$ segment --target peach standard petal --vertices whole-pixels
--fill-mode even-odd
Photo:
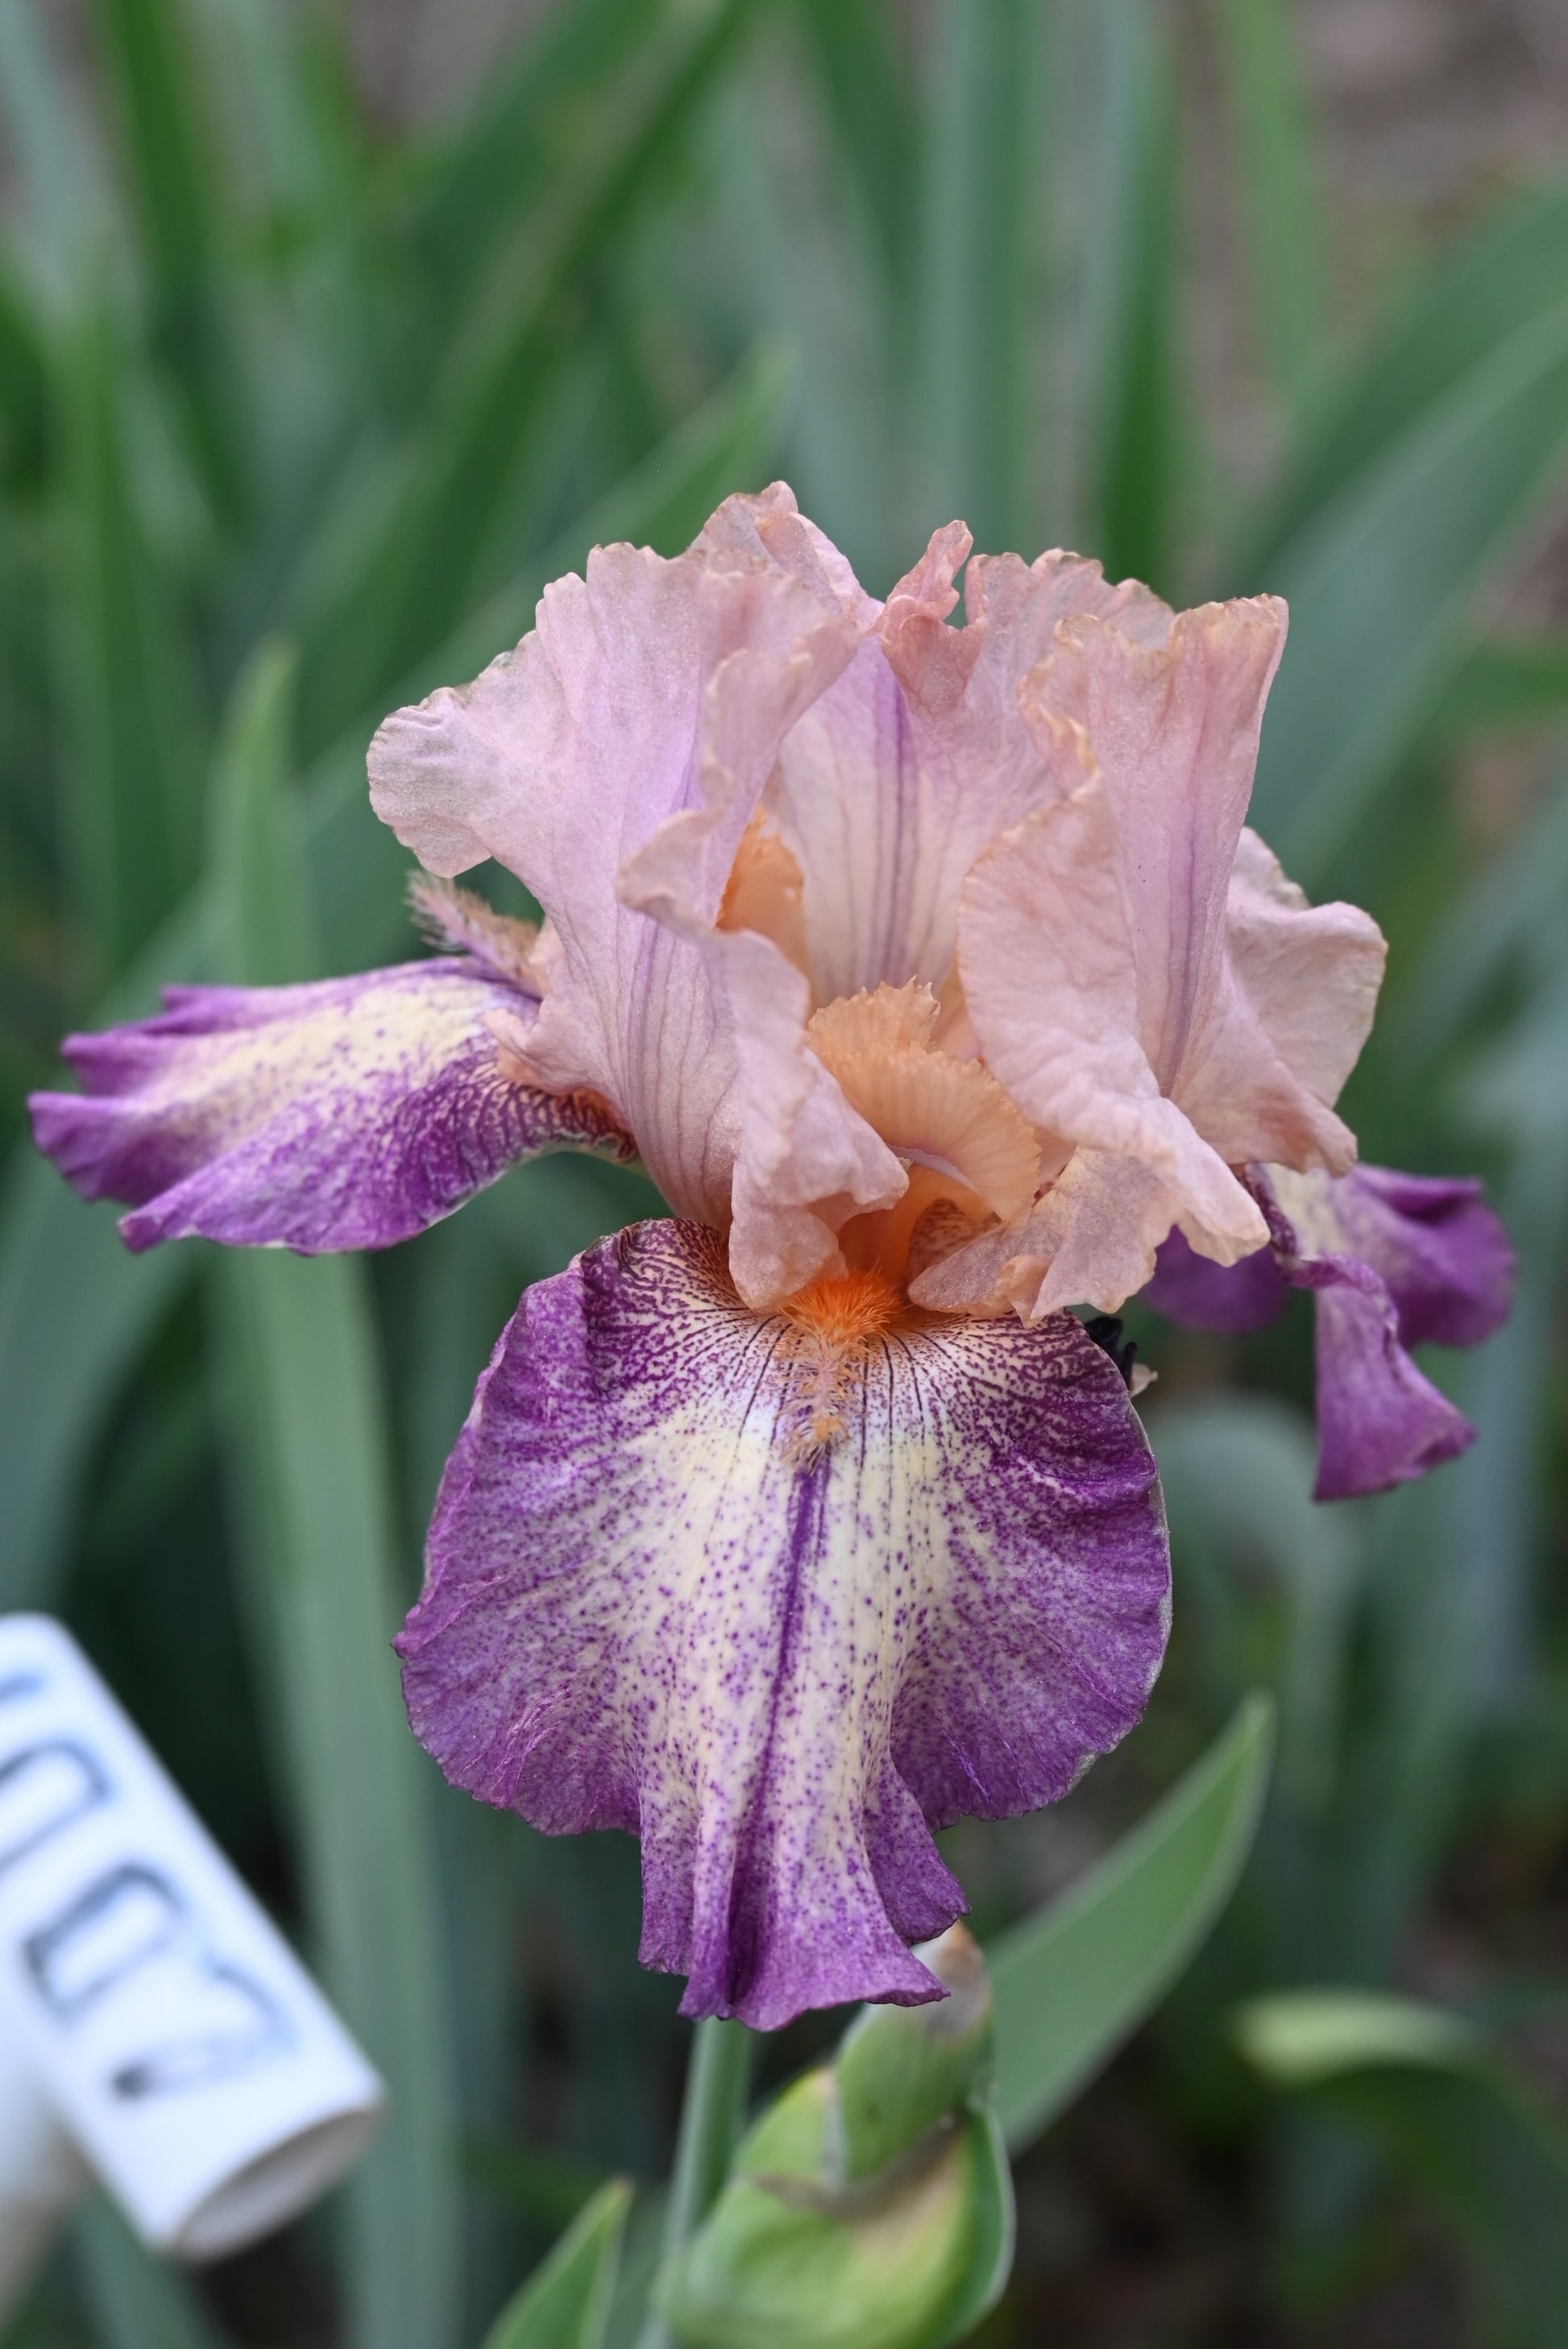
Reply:
[[[445,689],[385,722],[370,750],[371,794],[377,811],[429,869],[449,874],[491,854],[524,879],[550,916],[540,958],[546,996],[531,1040],[531,1066],[542,1085],[562,1092],[587,1085],[611,1102],[672,1206],[717,1225],[727,1221],[741,1117],[735,1030],[714,964],[690,933],[716,918],[737,852],[786,730],[850,657],[878,609],[779,485],[758,498],[728,501],[691,550],[671,561],[625,544],[594,550],[583,578],[569,575],[545,590],[534,630],[467,688]]]

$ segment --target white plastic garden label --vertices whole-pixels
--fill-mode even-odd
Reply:
[[[68,1634],[50,1618],[0,1617],[0,2304],[17,2290],[53,2224],[95,2174],[151,2249],[188,2261],[212,2258],[256,2240],[317,2199],[347,2171],[375,2132],[386,2098],[378,2077]]]

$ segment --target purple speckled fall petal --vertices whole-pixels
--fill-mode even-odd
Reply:
[[[283,1244],[303,1253],[390,1246],[439,1219],[519,1160],[553,1147],[592,1148],[629,1158],[633,1146],[601,1103],[583,1095],[562,1099],[514,1080],[487,1019],[500,1014],[509,1039],[535,1015],[534,1000],[467,957],[418,962],[353,978],[270,988],[179,988],[167,990],[161,1016],[66,1041],[65,1055],[85,1087],[81,1094],[36,1093],[31,1102],[36,1140],[83,1196],[130,1202],[120,1228],[133,1250],[191,1234],[238,1245]]]
[[[861,1341],[833,1392],[843,1432],[823,1449],[803,1442],[820,1361],[795,1326],[739,1304],[716,1234],[674,1222],[633,1226],[528,1292],[496,1351],[449,1465],[430,1535],[426,1588],[397,1642],[414,1729],[454,1783],[552,1833],[619,1826],[644,1840],[644,1962],[690,1976],[683,2010],[776,2027],[804,2009],[866,1998],[918,2003],[939,1992],[906,1943],[943,1929],[965,1906],[929,1832],[963,1814],[1009,1816],[1057,1798],[1138,1720],[1164,1651],[1169,1556],[1152,1461],[1118,1373],[1068,1315],[1037,1325],[937,1318]]]

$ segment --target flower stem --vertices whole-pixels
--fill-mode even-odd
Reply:
[[[665,2226],[664,2258],[667,2261],[696,2231],[721,2189],[744,2119],[751,2062],[751,2034],[743,2023],[708,2019],[696,2027],[686,2084],[675,2166]],[[676,2349],[676,2337],[656,2312],[651,2311],[637,2341],[636,2349]]]

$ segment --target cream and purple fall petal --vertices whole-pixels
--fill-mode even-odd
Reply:
[[[1271,1167],[1252,1169],[1251,1183],[1270,1225],[1270,1247],[1230,1268],[1206,1263],[1174,1232],[1163,1246],[1145,1301],[1185,1325],[1239,1335],[1276,1319],[1293,1287],[1315,1291],[1319,1466],[1317,1497],[1350,1497],[1412,1480],[1467,1448],[1475,1430],[1414,1363],[1407,1349],[1428,1340],[1457,1347],[1480,1343],[1501,1324],[1511,1303],[1516,1260],[1501,1223],[1483,1201],[1479,1182],[1413,1176],[1375,1166],[1360,1166],[1339,1179]]]
[[[776,2027],[804,2009],[866,1998],[916,2002],[940,1994],[906,1944],[942,1930],[965,1906],[930,1837],[958,1816],[1010,1816],[1057,1798],[1138,1720],[1162,1656],[1168,1617],[1168,1552],[1153,1463],[1117,1370],[1068,1316],[1036,1327],[912,1316],[876,1276],[849,1276],[785,1314],[758,1316],[738,1299],[718,1235],[675,1221],[632,1227],[527,1294],[485,1373],[445,1478],[431,1531],[425,1591],[398,1641],[413,1725],[453,1782],[553,1833],[613,1826],[642,1836],[645,1963],[689,1976],[683,2011]]]
[[[83,1196],[130,1203],[120,1228],[132,1249],[193,1234],[233,1245],[284,1245],[303,1253],[385,1247],[425,1229],[521,1160],[556,1148],[593,1149],[629,1160],[634,1147],[601,1102],[584,1095],[561,1098],[518,1081],[510,1045],[536,1016],[534,1000],[477,963],[459,957],[419,961],[357,977],[269,988],[189,987],[168,989],[160,1016],[66,1042],[64,1054],[85,1087],[81,1094],[36,1093],[31,1104],[36,1140]]]

